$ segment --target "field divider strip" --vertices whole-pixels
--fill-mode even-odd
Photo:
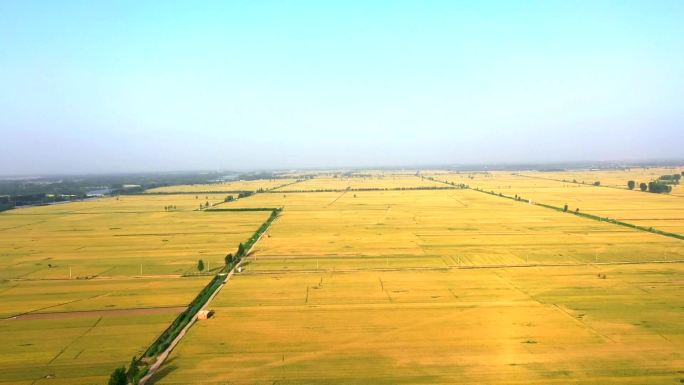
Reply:
[[[632,190],[617,186],[611,185],[602,185],[604,184],[594,185],[595,184],[581,182],[558,179],[546,177],[536,176],[518,173],[512,173],[512,175],[528,178],[544,180],[554,181],[562,183],[570,183],[589,187],[593,187],[610,188],[625,191],[629,191],[647,193],[653,193],[649,191],[643,191],[639,189],[634,189]],[[660,195],[677,197],[681,198],[683,196],[669,194],[653,194],[656,195]]]
[[[245,245],[246,252],[236,255],[237,261],[225,265],[221,270],[198,294],[188,306],[152,344],[144,353],[142,357],[154,357],[155,361],[143,370],[144,375],[137,381],[137,385],[145,385],[157,372],[169,355],[197,320],[199,312],[206,309],[222,288],[242,265],[244,261],[242,258],[248,255],[278,216],[282,208],[271,208],[271,215],[255,232],[248,240]],[[141,363],[142,356],[137,363]]]
[[[564,213],[593,220],[612,224],[633,229],[669,237],[681,240],[684,240],[684,235],[665,231],[649,227],[641,226],[625,222],[615,219],[577,211],[572,211],[564,210],[563,208],[518,197],[516,200],[516,198],[491,191],[486,191],[478,188],[472,189],[471,190],[498,197],[536,206],[542,207]]]
[[[563,209],[563,208],[518,197],[513,197],[492,191],[488,191],[478,188],[473,188],[466,185],[461,185],[465,188],[482,193],[523,203],[542,207],[554,210],[560,212],[574,215],[585,218],[617,225],[633,229],[669,237],[681,240],[684,240],[684,235],[665,231],[649,227],[641,226],[606,217],[601,217],[597,215],[585,213],[577,211],[568,211]],[[431,180],[447,184],[452,184],[449,182],[443,181],[430,177],[422,177]]]

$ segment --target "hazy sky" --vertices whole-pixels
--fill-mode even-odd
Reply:
[[[681,158],[684,146],[684,1],[503,1],[499,2],[349,1],[219,1],[215,2],[127,1],[46,1],[8,0],[0,2],[0,174],[208,169],[239,169],[384,165],[495,163],[501,162]]]

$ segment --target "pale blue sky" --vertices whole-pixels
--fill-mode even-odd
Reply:
[[[207,169],[238,169],[480,163],[681,158],[684,138],[684,1],[651,1],[429,2],[219,1],[215,2],[119,1],[16,1],[0,1],[0,117],[2,174]]]

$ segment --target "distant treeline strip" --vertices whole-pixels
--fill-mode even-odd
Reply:
[[[205,212],[211,212],[230,211],[242,212],[245,211],[268,211],[281,210],[279,209],[259,207],[258,207],[256,208],[209,208],[202,210]]]
[[[249,190],[223,190],[221,191],[194,191],[190,192],[186,191],[170,192],[139,192],[128,194],[126,195],[200,195],[205,194],[203,195],[214,194],[244,194],[248,193],[250,194],[254,192]]]
[[[9,210],[15,207],[16,206],[12,203],[0,203],[0,212],[4,211]]]
[[[508,196],[501,193],[496,193],[493,191],[487,191],[477,188],[472,189],[472,190],[499,197],[528,204],[532,204],[538,206],[590,219],[622,226],[638,230],[675,238],[677,239],[684,240],[684,235],[664,231],[651,227],[640,226],[610,218],[582,212],[580,212],[578,208],[576,211],[568,211],[567,207],[563,208],[547,204],[532,201],[517,196],[515,197]]]
[[[421,175],[417,175],[422,179],[429,180],[434,182],[441,183],[451,186],[452,186],[452,189],[467,189],[470,187],[467,185],[462,183],[458,184],[454,182],[450,182],[437,179],[433,177],[428,177]],[[446,188],[444,189],[448,189],[450,188]]]
[[[358,188],[336,189],[318,189],[296,190],[288,190],[268,191],[264,191],[264,193],[291,193],[334,192],[359,192],[382,191],[398,191],[421,190],[445,190],[462,189],[468,187],[454,186],[447,186],[443,187],[431,186],[418,186],[414,187],[404,187],[382,188]]]

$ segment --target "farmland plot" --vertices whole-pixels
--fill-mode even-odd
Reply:
[[[0,338],[3,342],[0,352],[0,383],[15,384],[78,384],[104,383],[113,369],[128,362],[133,355],[140,355],[210,280],[210,276],[194,276],[198,259],[203,259],[208,269],[215,270],[223,266],[225,253],[235,250],[239,242],[244,242],[269,215],[262,212],[194,212],[194,196],[164,196],[126,196],[65,204],[13,210],[0,214]],[[163,208],[175,204],[175,209],[168,211]]]
[[[434,177],[450,181],[469,184],[471,187],[502,194],[511,197],[519,196],[525,199],[530,199],[534,202],[549,204],[558,207],[564,207],[567,203],[569,212],[578,209],[582,212],[614,219],[641,226],[654,228],[673,233],[684,234],[684,199],[679,196],[667,194],[657,194],[613,188],[580,185],[572,183],[534,178],[527,176],[495,173],[485,174],[438,174]]]
[[[154,381],[158,384],[181,384],[196,381],[207,384],[334,383],[498,383],[517,384],[674,383],[683,376],[679,371],[684,363],[682,328],[678,321],[682,316],[681,265],[630,266],[490,269],[410,272],[402,271],[243,274],[236,277],[214,302],[215,318],[195,326]],[[644,302],[646,289],[653,301]],[[599,279],[597,271],[607,277]]]
[[[302,269],[322,268],[411,267],[449,267],[463,265],[482,265],[544,263],[574,263],[684,259],[684,248],[679,240],[586,219],[469,190],[447,190],[443,191],[400,191],[320,193],[264,194],[222,206],[224,207],[255,207],[272,206],[285,208],[278,221],[257,245],[255,257],[261,262],[247,268]],[[348,258],[355,258],[351,265]]]

